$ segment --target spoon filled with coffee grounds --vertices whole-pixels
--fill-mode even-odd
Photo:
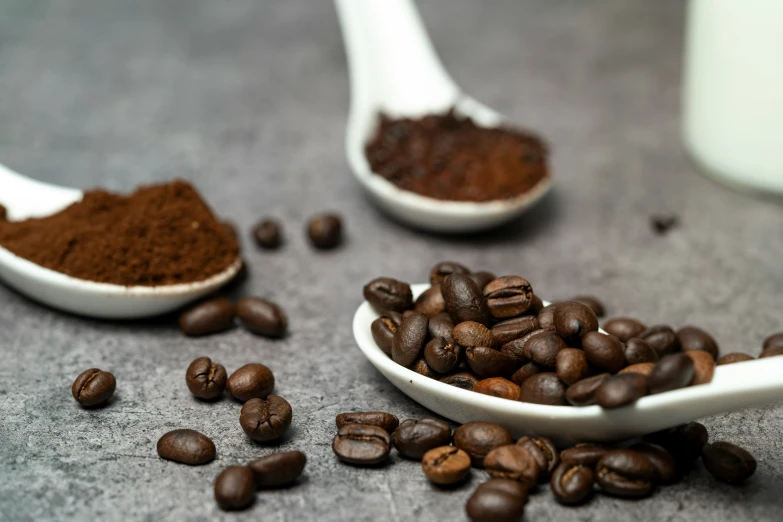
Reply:
[[[518,216],[543,197],[552,184],[547,165],[547,149],[542,140],[532,134],[507,127],[503,116],[464,94],[447,72],[438,58],[412,0],[335,0],[348,59],[352,97],[346,135],[347,160],[354,174],[380,209],[399,221],[416,228],[443,233],[467,233],[497,226]]]
[[[85,192],[32,180],[0,165],[0,281],[38,301],[58,309],[81,315],[102,318],[128,319],[164,314],[215,291],[235,277],[241,266],[236,238],[224,224],[218,221],[193,187],[184,180],[145,187],[128,196],[97,190]]]

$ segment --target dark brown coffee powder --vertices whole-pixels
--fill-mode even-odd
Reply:
[[[178,180],[170,183],[143,187],[128,196],[97,190],[86,192],[82,200],[51,216],[15,222],[0,220],[0,244],[17,255],[50,269],[78,278],[114,284],[152,286],[200,281],[218,273],[233,263],[238,257],[239,249],[235,238],[215,217],[194,188],[185,181]]]

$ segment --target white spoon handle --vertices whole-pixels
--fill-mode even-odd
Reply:
[[[49,215],[60,210],[81,198],[82,194],[79,190],[48,184],[25,177],[0,164],[0,203],[7,208],[9,219],[18,220],[30,217],[37,217]]]

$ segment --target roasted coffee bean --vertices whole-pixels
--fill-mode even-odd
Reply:
[[[466,390],[472,390],[480,379],[475,375],[469,372],[459,372],[441,378],[440,382]]]
[[[617,317],[606,322],[603,328],[607,333],[616,337],[622,342],[628,342],[629,339],[639,336],[642,332],[646,330],[646,326],[638,320],[627,317]]]
[[[7,219],[7,208],[2,205],[0,205],[0,221],[8,220]]]
[[[109,401],[115,391],[116,385],[115,377],[111,373],[95,368],[91,368],[79,374],[72,385],[72,394],[75,400],[81,405],[85,407],[93,407],[102,405]]]
[[[518,481],[530,489],[537,484],[540,472],[539,465],[535,458],[525,447],[512,444],[500,446],[493,449],[487,454],[484,460],[484,466],[488,473],[494,478],[504,478]]]
[[[648,377],[649,393],[654,394],[661,393],[677,389],[688,386],[692,382],[694,375],[694,365],[693,360],[683,353],[678,353],[665,356],[659,361],[650,373]]]
[[[658,355],[661,358],[667,355],[675,353],[680,350],[680,346],[678,338],[672,328],[666,325],[654,325],[641,332],[638,337],[648,342]]]
[[[313,246],[319,249],[330,249],[339,245],[342,239],[342,219],[337,215],[331,214],[316,215],[309,221],[307,232],[310,240]]]
[[[442,337],[449,343],[453,342],[452,332],[454,325],[448,313],[442,313],[430,318],[428,325],[428,332],[430,338]]]
[[[470,274],[470,270],[465,266],[455,262],[449,261],[438,262],[435,266],[433,266],[430,272],[430,281],[431,285],[441,284],[447,276],[455,273],[467,275]]]
[[[752,360],[755,358],[745,353],[733,352],[735,353],[729,353],[722,356],[717,360],[717,365],[723,365],[730,364]]]
[[[595,392],[600,387],[603,382],[611,376],[609,373],[602,373],[579,381],[569,386],[566,391],[565,398],[568,403],[574,406],[587,406],[596,404]]]
[[[452,334],[454,341],[458,344],[464,347],[473,347],[477,346],[490,347],[494,347],[494,338],[488,328],[482,324],[474,321],[466,321],[456,325],[453,329]]]
[[[208,335],[224,331],[233,326],[236,308],[233,302],[227,298],[214,298],[202,302],[189,308],[179,316],[179,327],[185,335],[194,337]]]
[[[714,338],[707,332],[699,328],[692,326],[686,326],[681,328],[676,332],[676,336],[683,352],[694,351],[704,351],[708,353],[712,356],[713,360],[717,359],[719,350],[718,345]]]
[[[542,366],[549,368],[555,368],[557,355],[560,350],[567,348],[565,341],[555,332],[551,331],[545,331],[531,337],[525,343],[523,349],[523,353],[525,357]]]
[[[238,301],[236,309],[236,314],[240,321],[246,329],[252,332],[263,336],[275,338],[281,337],[285,335],[288,323],[287,317],[283,310],[275,303],[265,299],[254,297],[245,297]]]
[[[425,314],[429,319],[445,311],[445,302],[442,295],[440,285],[438,284],[432,286],[424,292],[415,300],[414,307],[414,311]]]
[[[477,285],[482,291],[487,284],[496,278],[495,274],[485,271],[481,271],[468,274],[468,275]]]
[[[783,347],[783,331],[772,335],[766,338],[763,342],[762,347],[762,351],[773,348],[779,348]]]
[[[295,482],[301,474],[306,464],[306,455],[300,451],[287,451],[272,454],[249,462],[247,466],[253,471],[255,479],[256,488],[276,488],[288,485]]]
[[[705,467],[713,476],[722,481],[732,484],[737,484],[744,481],[754,474],[757,466],[756,460],[749,452],[742,448],[727,442],[715,442],[710,444],[706,444],[702,451],[702,461]]]
[[[392,343],[394,335],[397,329],[402,322],[403,318],[402,314],[394,311],[390,311],[385,313],[380,317],[371,323],[371,332],[374,340],[381,350],[388,355],[391,355]]]
[[[466,506],[466,513],[471,522],[518,522],[522,519],[527,498],[527,493],[522,485],[517,482],[506,479],[493,479],[479,486],[467,501]],[[515,482],[519,485],[519,489],[513,490],[510,485],[506,484]]]
[[[631,365],[642,363],[656,363],[659,359],[657,352],[645,341],[639,338],[631,338],[626,341],[624,352],[627,363]]]
[[[432,370],[423,358],[418,358],[413,364],[410,368],[415,372],[419,374],[429,378],[436,379],[440,377],[438,373]]]
[[[587,306],[594,312],[597,317],[603,317],[605,314],[605,309],[603,305],[599,299],[593,296],[587,295],[583,295],[581,296],[577,296],[572,298],[566,301],[578,302]]]
[[[465,352],[467,364],[472,371],[481,378],[498,377],[509,377],[517,368],[517,364],[512,358],[500,351],[485,347],[470,347]]]
[[[701,456],[703,446],[708,442],[708,433],[704,425],[697,422],[690,422],[676,427],[649,434],[644,437],[645,441],[662,446],[675,456],[676,461],[686,463],[693,462]]]
[[[550,482],[550,486],[555,499],[560,503],[566,505],[576,505],[582,503],[592,494],[595,478],[593,470],[589,467],[578,465],[571,465],[564,463],[557,467],[552,476]]]
[[[495,279],[487,284],[483,290],[484,295],[491,313],[495,317],[501,319],[509,318],[519,316],[527,311],[532,301],[533,293],[530,283],[524,278],[517,276],[504,276]]]
[[[580,443],[573,447],[562,451],[560,454],[560,459],[564,465],[573,466],[579,465],[594,469],[599,461],[610,449],[596,444],[588,443]]]
[[[207,437],[201,433],[190,429],[177,429],[169,432],[163,435],[157,442],[157,453],[161,458],[193,466],[198,465],[202,465],[211,462],[216,457],[216,449],[214,443]]]
[[[491,326],[493,319],[482,291],[475,282],[466,275],[458,273],[453,273],[445,278],[441,284],[443,297],[446,303],[446,308],[452,320],[456,324],[466,321],[475,321],[487,326]]]
[[[560,463],[560,458],[559,453],[553,442],[549,439],[545,437],[534,437],[524,436],[517,440],[516,444],[524,448],[533,456],[537,463],[539,468],[539,481],[546,482]]]
[[[491,332],[494,339],[495,345],[502,345],[516,339],[520,338],[529,333],[539,329],[539,324],[536,316],[523,316],[506,320],[496,324],[492,327]]]
[[[542,302],[541,298],[534,293],[531,302],[530,306],[526,313],[536,316],[544,307],[543,300]]]
[[[569,302],[559,303],[556,307],[554,313],[554,325],[559,335],[571,345],[579,346],[580,338],[589,332],[598,331],[598,320],[594,312],[590,308],[583,304],[571,301]]]
[[[360,424],[377,426],[382,428],[390,434],[394,432],[400,424],[398,418],[394,415],[384,412],[370,411],[372,412],[348,412],[342,413],[336,416],[336,425],[338,429],[349,424]]]
[[[220,473],[217,478],[214,487],[214,493],[215,499],[219,507],[224,510],[240,510],[249,507],[253,502],[255,498],[255,490],[254,473],[249,467],[243,466],[229,466]]]
[[[189,366],[186,372],[186,384],[191,393],[197,398],[205,400],[212,400],[221,396],[226,386],[227,378],[227,374],[225,369],[222,365],[215,363],[208,357],[201,357],[194,360]]]
[[[763,350],[761,354],[759,355],[759,359],[783,355],[783,347],[777,347],[773,346],[773,347]]]
[[[474,421],[463,424],[455,430],[453,438],[453,444],[464,451],[470,456],[473,467],[483,467],[484,463],[484,459],[489,452],[496,447],[513,444],[514,441],[509,431],[504,427],[497,424],[479,421]]]
[[[252,231],[252,236],[258,246],[265,249],[277,249],[282,243],[282,233],[280,224],[276,220],[265,218],[255,225]]]
[[[556,372],[558,376],[566,385],[570,385],[588,377],[590,373],[590,369],[585,355],[582,350],[573,348],[565,348],[557,353],[556,362]]]
[[[258,442],[268,442],[281,438],[289,428],[292,420],[292,408],[286,400],[276,395],[270,395],[266,400],[257,398],[250,399],[243,405],[240,415],[240,425],[249,438]]]
[[[409,368],[420,356],[425,344],[428,333],[428,319],[424,314],[418,313],[414,313],[405,318],[395,333],[392,344],[392,358],[396,363]]]
[[[449,445],[451,441],[451,427],[445,422],[437,419],[426,418],[422,419],[408,419],[402,422],[394,433],[393,438],[393,445],[401,455],[413,459],[421,459],[425,453],[436,447]]]
[[[366,284],[363,289],[363,293],[365,298],[377,312],[382,313],[389,311],[403,312],[413,306],[413,300],[412,291],[409,284],[387,277],[381,277],[373,280]]]
[[[264,365],[259,363],[251,363],[245,365],[234,371],[228,379],[226,385],[226,391],[234,398],[240,401],[244,402],[254,398],[264,399],[273,391],[275,382],[274,376],[270,369]]]
[[[502,377],[494,377],[481,380],[474,386],[473,391],[479,393],[511,400],[517,400],[520,392],[520,388],[518,385],[511,381]]]
[[[424,359],[432,370],[439,373],[449,373],[458,367],[462,358],[462,347],[454,342],[449,343],[442,337],[436,337],[428,342],[425,347],[423,354]]]
[[[642,363],[637,363],[626,367],[619,371],[618,374],[632,373],[636,373],[648,376],[649,374],[655,366],[655,363],[649,362]]]
[[[521,386],[526,380],[535,375],[544,372],[545,368],[533,362],[528,362],[511,375],[511,380]]]
[[[545,329],[554,329],[554,314],[557,304],[551,304],[543,308],[538,312],[537,317],[539,324],[540,328]]]
[[[646,456],[641,453],[626,449],[616,449],[608,452],[598,461],[596,468],[596,480],[603,491],[619,497],[635,498],[647,496],[653,490],[657,474],[656,469]]]
[[[524,381],[520,386],[520,395],[519,400],[523,402],[557,406],[564,406],[568,404],[565,399],[566,385],[552,372],[544,372],[532,376]]]
[[[658,445],[643,442],[632,445],[629,449],[636,451],[645,455],[655,468],[657,475],[657,482],[662,485],[670,484],[676,481],[679,475],[680,470],[674,456],[664,448]]]
[[[359,466],[372,466],[380,463],[388,457],[391,447],[391,438],[385,430],[376,426],[356,424],[350,424],[342,427],[334,438],[332,444],[332,448],[336,456],[343,462]]]
[[[501,351],[514,359],[519,364],[527,363],[528,359],[525,355],[524,347],[531,338],[545,332],[553,332],[553,329],[547,330],[543,329],[539,329],[528,333],[521,337],[508,342],[501,347]]]
[[[430,450],[424,454],[421,463],[423,471],[429,480],[438,485],[452,485],[463,481],[469,475],[471,464],[470,457],[462,450],[453,446],[441,446]]]
[[[606,380],[599,386],[595,392],[595,399],[598,405],[605,409],[612,409],[621,407],[635,402],[640,398],[647,394],[647,380],[646,376],[636,373],[626,373],[613,376]]]
[[[714,373],[716,364],[713,355],[707,351],[697,350],[689,351],[683,353],[694,362],[694,377],[690,384],[693,385],[707,384],[712,380]]]
[[[616,373],[627,365],[624,348],[621,342],[616,337],[598,332],[588,332],[582,338],[582,347],[588,362],[600,370],[612,373]]]

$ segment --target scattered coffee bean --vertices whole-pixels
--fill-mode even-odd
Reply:
[[[235,312],[236,308],[233,302],[227,298],[214,298],[202,302],[196,305],[191,307],[182,313],[179,318],[179,327],[185,335],[194,337],[208,335],[224,331],[232,327],[234,323]]]
[[[688,386],[692,382],[694,375],[694,365],[693,360],[683,353],[678,353],[665,356],[659,361],[650,373],[648,377],[649,394],[654,394],[666,392]]]
[[[639,336],[642,332],[646,330],[646,326],[638,320],[627,317],[619,317],[608,321],[603,328],[606,332],[616,337],[622,342],[628,342],[629,339]]]
[[[559,378],[567,385],[573,384],[588,377],[590,373],[590,369],[584,351],[573,348],[565,348],[558,352],[556,358],[556,372]]]
[[[662,236],[666,234],[671,230],[675,228],[679,225],[679,217],[675,215],[655,215],[650,217],[650,225],[655,234],[659,236]]]
[[[485,271],[481,271],[468,274],[468,275],[477,285],[482,291],[488,283],[496,278],[495,274]]]
[[[587,306],[594,312],[597,317],[603,317],[605,314],[605,309],[603,305],[599,299],[593,296],[585,295],[581,296],[574,297],[566,301],[578,302]]]
[[[435,316],[430,319],[428,325],[428,330],[430,338],[442,337],[449,343],[453,342],[452,331],[455,326],[447,312]]]
[[[391,355],[393,337],[402,321],[403,317],[401,313],[393,311],[388,311],[371,323],[371,332],[374,340],[381,350],[388,355]]]
[[[479,381],[479,378],[475,375],[469,372],[458,372],[441,378],[440,382],[466,390],[472,390]]]
[[[763,341],[762,348],[764,350],[783,347],[783,331],[772,335],[768,337]]]
[[[517,400],[520,392],[520,388],[518,385],[511,381],[502,377],[494,377],[481,380],[474,386],[473,391],[479,393],[511,400]]]
[[[507,343],[513,340],[520,338],[529,333],[539,329],[539,324],[536,316],[524,316],[505,320],[494,325],[491,330],[492,336],[494,340],[494,344],[499,346]]]
[[[624,348],[619,339],[611,335],[604,334],[596,331],[592,331],[585,334],[582,338],[582,347],[587,360],[598,369],[612,373],[616,373],[627,365]]]
[[[466,513],[471,522],[518,522],[522,519],[527,498],[527,492],[520,483],[506,479],[493,479],[479,486],[467,501],[466,506]],[[518,489],[512,489],[511,483],[519,484]]]
[[[523,347],[523,353],[525,357],[542,366],[549,368],[555,368],[557,356],[559,351],[568,347],[565,342],[555,331],[545,331],[529,338],[525,343]]]
[[[455,342],[464,347],[473,347],[477,346],[490,347],[494,347],[494,338],[490,330],[482,324],[474,321],[466,321],[458,324],[453,328],[452,335]]]
[[[562,462],[556,469],[552,475],[550,482],[550,486],[555,499],[560,503],[566,505],[576,505],[585,501],[592,493],[595,480],[595,476],[593,470],[589,467],[581,465],[570,465]]]
[[[302,451],[287,451],[272,454],[249,462],[247,467],[251,469],[254,475],[256,488],[277,488],[294,483],[299,477],[303,471],[307,461],[306,456]]]
[[[587,467],[594,470],[598,462],[610,449],[596,444],[588,443],[580,443],[573,447],[562,451],[560,454],[560,458],[563,464],[570,466],[574,466],[578,465]]]
[[[595,393],[595,398],[598,405],[605,409],[612,409],[621,407],[635,402],[640,398],[647,394],[647,380],[646,376],[636,373],[626,373],[613,376],[603,382],[598,388]]]
[[[458,367],[462,359],[462,347],[454,342],[448,342],[442,337],[436,337],[427,343],[423,353],[424,359],[431,369],[442,374],[451,372]]]
[[[81,405],[85,407],[94,407],[102,405],[109,401],[114,393],[116,386],[116,382],[115,378],[111,373],[95,368],[91,368],[78,375],[72,386],[72,394],[75,400]]]
[[[253,502],[255,498],[255,490],[254,473],[249,467],[243,466],[229,466],[220,473],[217,478],[214,487],[214,493],[215,499],[219,507],[224,510],[240,510],[249,507]]]
[[[722,481],[732,484],[737,484],[744,481],[754,474],[757,466],[755,458],[746,450],[728,442],[714,442],[703,447],[702,454],[702,461],[705,467],[713,476]]]
[[[704,425],[697,422],[691,422],[644,436],[644,440],[663,447],[673,454],[677,461],[687,463],[693,462],[701,456],[702,449],[708,440],[708,433]]]
[[[528,450],[522,446],[512,444],[500,446],[493,449],[487,454],[484,460],[484,466],[488,473],[494,478],[504,478],[518,481],[528,488],[535,486],[538,481],[540,471],[538,463]]]
[[[612,376],[608,373],[603,373],[582,380],[575,383],[568,387],[565,394],[565,398],[568,403],[574,406],[587,406],[596,404],[596,399],[595,394],[597,389],[602,385],[604,381]]]
[[[265,218],[258,223],[252,230],[252,236],[258,246],[264,249],[277,249],[282,243],[282,233],[280,224],[276,220]]]
[[[656,470],[658,483],[664,485],[670,484],[676,481],[680,473],[680,469],[673,455],[663,447],[649,443],[643,442],[632,445],[629,449],[642,453],[652,464]]]
[[[370,411],[372,412],[347,412],[336,415],[336,425],[338,429],[350,424],[360,424],[377,426],[382,428],[390,434],[394,432],[400,424],[398,418],[394,415],[384,412]]]
[[[240,415],[240,425],[250,439],[259,442],[267,442],[276,440],[283,436],[290,426],[292,419],[292,409],[289,403],[281,397],[276,395],[269,395],[267,399],[252,398],[243,405]]]
[[[157,453],[161,458],[193,466],[198,465],[202,465],[211,462],[216,457],[216,449],[214,443],[207,437],[201,433],[194,430],[186,429],[177,429],[169,432],[163,435],[157,442]]]
[[[761,351],[763,352],[759,355],[759,359],[783,355],[783,347],[778,347],[774,346]]]
[[[616,449],[607,452],[598,462],[596,468],[596,480],[603,491],[615,496],[631,498],[645,497],[652,492],[657,475],[657,471],[648,458],[641,453],[626,449]]]
[[[445,311],[445,301],[443,298],[440,285],[437,284],[432,286],[424,292],[415,300],[414,307],[415,312],[424,313],[429,319]]]
[[[484,463],[484,459],[488,453],[496,447],[513,444],[514,441],[509,431],[504,427],[497,424],[479,421],[474,421],[463,424],[455,430],[453,440],[454,445],[464,451],[470,456],[473,467],[483,467]]]
[[[263,336],[275,338],[282,337],[286,332],[288,322],[287,317],[283,310],[275,303],[265,299],[254,297],[246,297],[239,300],[236,307],[236,314],[240,321],[246,329],[252,332]]]
[[[546,369],[539,365],[533,362],[529,362],[524,364],[521,368],[512,374],[511,379],[512,381],[521,386],[526,380],[535,375],[544,372]]]
[[[213,400],[221,396],[226,386],[227,378],[227,374],[225,369],[222,365],[215,363],[208,357],[201,357],[194,360],[189,366],[186,372],[186,384],[191,393],[197,398],[205,400]]]
[[[540,329],[554,329],[554,314],[557,304],[551,304],[543,308],[538,312],[537,317],[539,323]]]
[[[510,376],[517,368],[517,366],[512,358],[500,351],[485,347],[469,347],[465,353],[467,363],[472,372],[482,378],[497,377],[499,376],[506,377]]]
[[[731,364],[748,361],[750,360],[754,360],[754,357],[744,353],[735,352],[733,353],[729,353],[722,356],[717,360],[717,365],[722,365]]]
[[[522,402],[558,406],[564,406],[568,404],[565,398],[566,385],[552,372],[543,372],[532,376],[524,381],[520,386],[520,393],[519,400]]]
[[[265,399],[273,390],[275,382],[274,376],[270,369],[264,365],[259,363],[251,363],[245,365],[234,371],[228,379],[226,385],[226,391],[234,398],[242,402],[255,398]]]
[[[579,346],[580,338],[589,332],[598,331],[598,320],[594,312],[590,308],[583,304],[571,301],[558,304],[555,308],[554,315],[554,325],[558,334],[569,343],[569,345]],[[538,321],[541,322],[540,316]]]
[[[475,282],[466,275],[458,273],[453,273],[445,278],[441,284],[442,293],[446,303],[446,308],[452,320],[455,324],[466,321],[475,321],[487,326],[492,325],[492,317],[485,298],[481,290]]]
[[[496,318],[503,319],[519,316],[527,311],[532,301],[533,293],[530,283],[524,278],[517,276],[504,276],[495,279],[487,284],[483,290],[484,295],[491,314]]]
[[[319,249],[330,249],[339,245],[342,239],[342,222],[339,216],[331,214],[326,214],[312,217],[307,228],[309,238],[313,246]]]
[[[435,379],[439,378],[439,374],[437,372],[433,371],[427,363],[424,358],[418,358],[413,364],[410,368],[415,372],[421,375],[426,377]]]
[[[402,422],[394,433],[393,438],[393,445],[401,455],[413,459],[421,459],[425,453],[436,447],[449,445],[451,441],[451,427],[445,422],[437,419],[426,418],[422,419],[408,419]]]
[[[639,338],[634,337],[626,341],[624,351],[625,357],[628,364],[631,365],[642,363],[657,363],[659,359],[657,352],[645,341]]]
[[[655,366],[655,363],[649,362],[642,363],[638,363],[630,365],[622,369],[618,374],[632,373],[636,373],[648,376],[652,370]]]
[[[707,384],[712,380],[714,373],[716,364],[713,355],[707,351],[697,350],[689,351],[683,353],[694,362],[694,377],[690,384],[693,385]]]
[[[683,352],[694,351],[704,351],[710,354],[714,360],[718,358],[719,349],[716,341],[709,333],[699,328],[692,326],[686,326],[676,331],[676,336]]]
[[[382,313],[389,311],[403,312],[413,305],[413,300],[412,291],[409,284],[387,277],[381,277],[373,280],[364,286],[363,290],[363,294],[365,298],[377,312]]]
[[[455,262],[449,261],[438,262],[435,266],[433,266],[430,272],[430,281],[431,285],[441,284],[447,276],[456,273],[466,275],[470,274],[470,270],[465,266]]]
[[[523,436],[518,440],[516,444],[524,448],[531,454],[538,464],[539,470],[539,481],[544,482],[548,480],[551,475],[560,463],[560,458],[559,453],[553,442],[549,439],[545,437],[535,437]]]
[[[392,344],[392,358],[396,363],[409,368],[420,356],[425,344],[428,333],[428,319],[424,314],[418,313],[414,313],[403,319],[394,336]]]
[[[421,463],[423,471],[429,480],[438,485],[452,485],[461,482],[466,479],[470,472],[471,463],[470,458],[467,453],[460,449],[453,446],[441,446],[430,450],[424,454]]]
[[[388,457],[391,447],[391,439],[387,431],[377,426],[356,424],[350,424],[342,427],[334,438],[332,444],[332,448],[337,458],[346,463],[358,466],[372,466],[380,463]]]
[[[641,332],[638,337],[648,342],[658,355],[661,358],[679,351],[680,347],[679,341],[675,333],[672,328],[666,325],[654,325]]]

